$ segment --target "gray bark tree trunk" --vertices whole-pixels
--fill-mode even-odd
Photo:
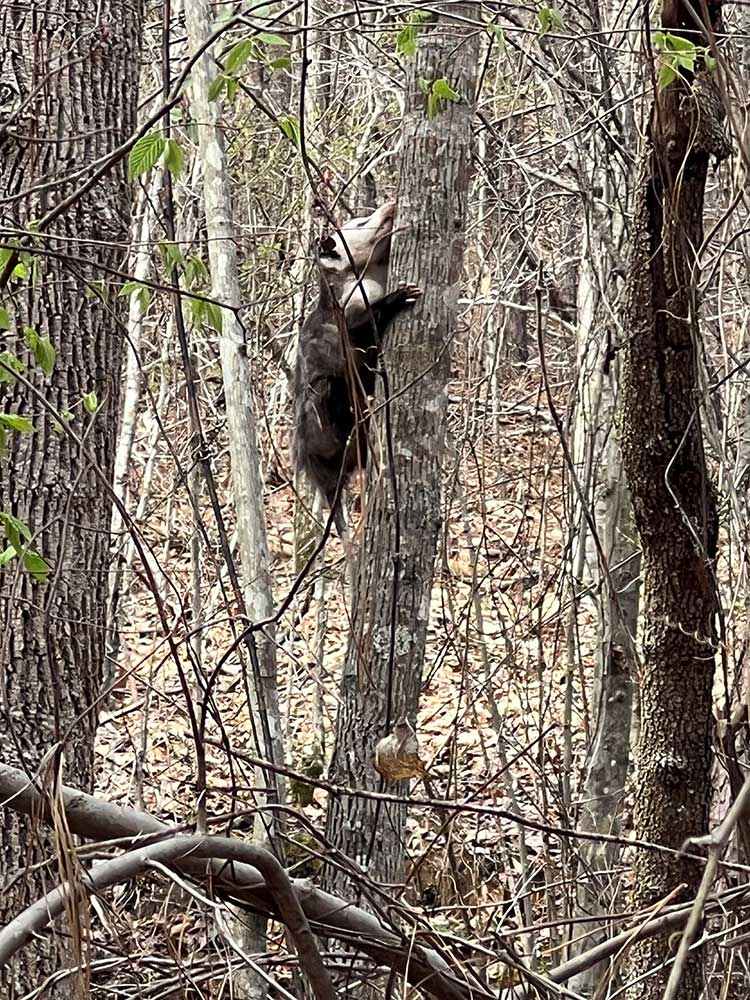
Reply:
[[[25,520],[34,534],[34,546],[52,566],[48,584],[41,586],[14,561],[0,573],[0,760],[21,765],[33,774],[49,751],[51,771],[87,790],[92,787],[94,772],[93,746],[105,646],[111,504],[107,486],[113,468],[123,336],[120,315],[124,300],[86,296],[86,283],[106,277],[99,267],[120,267],[128,237],[130,194],[122,159],[45,230],[39,244],[51,254],[37,253],[26,280],[11,280],[0,296],[12,320],[3,345],[28,364],[24,379],[0,384],[0,411],[33,418],[34,433],[12,433],[0,473],[0,510]],[[106,157],[132,133],[135,121],[142,6],[137,0],[49,0],[45,6],[5,5],[0,12],[0,34],[13,58],[6,59],[0,125],[0,185],[6,229],[23,230],[74,192],[83,178],[68,177]],[[23,875],[35,864],[55,855],[55,839],[28,819],[2,809],[0,821],[0,924],[41,893],[41,877]],[[72,950],[59,935],[40,939],[0,973],[0,995],[11,1000],[40,984],[46,976],[77,957],[75,930]],[[47,379],[24,345],[25,326],[48,338],[58,354],[53,372]],[[60,430],[30,386],[60,412],[73,411],[72,427],[84,447]],[[100,409],[93,416],[81,405],[82,395],[95,390]],[[74,993],[68,979],[44,994],[68,998]]]
[[[251,359],[247,353],[244,332],[234,309],[223,309],[219,349],[226,407],[236,522],[242,566],[242,587],[245,611],[253,622],[270,618],[273,610],[270,564],[255,412]],[[207,51],[196,63],[191,74],[192,113],[198,129],[212,292],[217,300],[234,307],[242,301],[232,211],[232,203],[224,138],[219,122],[217,103],[209,100],[211,56]],[[285,763],[278,695],[275,647],[271,628],[257,635],[257,671],[246,661],[245,668],[252,673],[250,689],[258,753],[277,765]],[[185,0],[185,17],[191,51],[198,51],[210,36],[211,25],[207,0]],[[266,948],[266,918],[244,914],[242,920],[232,922],[246,952],[258,955]],[[241,998],[264,997],[267,991],[265,980],[251,966],[237,975],[236,990]],[[279,806],[284,802],[284,783],[280,774],[258,770],[257,784],[274,790],[265,797]],[[281,813],[265,815],[256,814],[255,837],[265,843],[269,831],[282,825]],[[279,838],[278,846],[283,855],[283,845]]]
[[[644,629],[640,684],[641,723],[635,808],[635,831],[637,838],[679,849],[687,837],[706,834],[711,787],[712,682],[717,641],[714,620],[717,608],[713,563],[717,546],[718,515],[703,451],[699,391],[700,337],[697,294],[699,272],[696,256],[703,239],[703,206],[709,156],[727,156],[722,109],[709,72],[700,69],[694,78],[679,77],[655,94],[633,225],[633,243],[629,269],[622,388],[622,450],[643,556]],[[636,856],[633,895],[634,907],[651,907],[670,894],[673,900],[692,896],[699,885],[702,866],[678,856],[640,850]],[[670,969],[661,965],[673,955],[664,936],[636,943],[631,950],[629,999],[661,1000]],[[695,8],[681,0],[663,0],[662,29],[708,45],[708,31],[701,40],[696,33]],[[683,973],[678,1000],[698,1000],[703,991],[703,952],[690,952]],[[711,6],[711,37],[720,31],[720,5]]]
[[[385,342],[385,362],[390,384],[389,418],[381,419],[380,470],[369,477],[364,536],[360,544],[353,604],[353,620],[341,685],[341,696],[330,776],[336,783],[372,789],[380,785],[372,764],[375,745],[405,713],[415,722],[424,659],[434,563],[441,519],[441,478],[448,403],[446,385],[450,370],[450,341],[455,329],[456,308],[462,273],[468,190],[471,170],[471,127],[478,60],[477,32],[439,13],[421,24],[416,55],[409,65],[402,138],[397,227],[408,227],[393,242],[390,283],[413,281],[425,291],[420,305],[396,321]],[[331,842],[375,878],[391,882],[402,877],[405,808],[353,798],[329,800],[326,833]],[[461,99],[435,108],[419,85],[445,79]],[[478,17],[474,3],[445,5],[454,16]],[[328,871],[328,885],[352,892],[342,872]]]

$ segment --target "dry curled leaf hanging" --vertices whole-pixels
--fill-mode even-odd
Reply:
[[[376,746],[373,763],[376,770],[387,781],[395,781],[403,779],[426,776],[426,769],[419,755],[419,747],[415,732],[408,720],[403,716],[396,723],[391,734],[380,740]]]

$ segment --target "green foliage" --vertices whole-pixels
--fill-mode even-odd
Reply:
[[[29,327],[24,327],[24,337],[32,353],[37,364],[40,366],[46,377],[50,377],[54,369],[56,360],[56,352],[48,337],[40,337],[38,333],[33,329]]]
[[[164,152],[166,140],[162,134],[151,132],[139,138],[131,150],[128,159],[129,176],[131,180],[142,176],[154,167]]]
[[[51,568],[36,550],[30,548],[27,543],[31,540],[31,531],[25,522],[6,512],[0,512],[0,522],[9,545],[0,554],[0,568],[6,565],[20,554],[22,565],[38,582],[45,583]]]
[[[4,457],[8,452],[8,432],[15,431],[23,433],[30,433],[34,431],[34,427],[31,420],[18,414],[0,413],[0,457]]]
[[[159,244],[159,248],[166,272],[171,276],[184,268],[185,262],[184,257],[180,248],[176,243],[164,241]]]
[[[288,56],[273,57],[266,51],[266,47],[288,47],[289,42],[279,35],[267,32],[260,32],[240,40],[231,48],[224,61],[224,69],[211,83],[208,94],[209,101],[214,101],[225,95],[228,101],[234,101],[238,87],[238,75],[247,62],[258,62],[272,69],[290,68],[291,62]]]
[[[185,158],[184,152],[179,144],[173,137],[166,139],[164,151],[164,164],[171,174],[176,177],[180,176],[184,168]]]
[[[186,260],[183,271],[184,275],[184,279],[188,287],[195,291],[201,287],[205,287],[208,283],[209,277],[209,272],[204,262],[199,256],[193,255]]]
[[[109,298],[109,286],[107,282],[98,279],[94,279],[87,283],[85,290],[86,298],[90,300],[98,297],[102,302],[107,302]]]
[[[448,102],[460,101],[459,94],[454,90],[445,79],[441,78],[431,82],[425,79],[419,79],[419,88],[427,97],[427,115],[429,119],[433,119],[443,112]]]
[[[0,384],[15,381],[15,375],[23,372],[26,368],[25,364],[14,354],[8,351],[4,351],[0,353]]]
[[[493,36],[501,52],[505,52],[507,48],[504,32],[500,26],[490,22],[487,22],[487,27],[489,31]]]
[[[34,432],[34,427],[32,422],[29,418],[16,414],[0,413],[0,424],[4,429],[26,433]]]
[[[165,167],[176,177],[183,171],[185,158],[183,150],[174,138],[166,138],[157,132],[151,132],[139,138],[130,152],[128,162],[129,176],[131,180],[141,177],[154,167],[163,156]]]
[[[537,16],[540,24],[540,38],[553,29],[560,30],[564,28],[564,20],[562,14],[558,8],[555,7],[541,6],[537,12]]]
[[[707,47],[695,45],[692,41],[669,32],[655,31],[653,37],[653,43],[660,55],[660,68],[657,84],[660,91],[670,85],[678,76],[682,76],[686,72],[690,74],[695,73],[698,61],[702,60],[707,69],[711,70],[715,68],[716,60],[709,55]]]
[[[11,327],[11,322],[9,314],[6,308],[0,305],[0,330],[9,330]]]
[[[133,280],[124,283],[118,294],[124,296],[136,295],[141,309],[144,313],[151,302],[152,296],[152,292],[150,288],[138,281]]]
[[[193,326],[198,326],[204,324],[211,327],[217,334],[221,334],[223,327],[222,308],[215,303],[201,299],[190,297],[188,300],[191,310]]]
[[[278,119],[277,124],[286,137],[294,144],[298,150],[300,147],[301,137],[299,119],[293,115],[288,115]]]
[[[224,64],[226,73],[230,75],[235,75],[245,64],[251,57],[254,61],[258,50],[255,38],[247,38],[241,40],[235,44],[228,54]]]
[[[97,395],[95,390],[91,390],[91,391],[82,395],[82,400],[84,407],[89,414],[95,414],[98,407],[98,402]]]
[[[396,47],[398,54],[405,58],[413,58],[416,54],[418,43],[418,38],[421,25],[425,21],[432,15],[429,12],[416,10],[410,13],[396,38]]]
[[[31,254],[27,251],[23,251],[19,249],[6,247],[5,249],[0,250],[0,275],[4,273],[6,267],[13,256],[16,255],[18,259],[13,268],[10,277],[19,281],[25,280],[29,274],[29,270],[28,265],[31,259]]]

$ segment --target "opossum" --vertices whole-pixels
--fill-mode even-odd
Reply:
[[[319,241],[317,259],[320,274],[318,302],[304,321],[300,335],[293,382],[294,413],[293,452],[295,468],[304,471],[333,512],[338,532],[343,537],[345,530],[340,494],[354,470],[365,465],[367,452],[367,397],[374,393],[381,341],[390,322],[419,298],[422,290],[408,283],[386,294],[387,273],[396,203],[391,200],[367,216],[355,218]]]

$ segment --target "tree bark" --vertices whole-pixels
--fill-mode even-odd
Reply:
[[[12,281],[0,294],[12,320],[4,346],[28,365],[25,377],[59,412],[72,411],[76,435],[85,438],[85,455],[72,437],[59,431],[29,387],[18,380],[0,385],[0,411],[33,418],[34,433],[12,433],[0,476],[0,510],[26,521],[34,535],[34,546],[52,567],[48,584],[40,585],[14,561],[0,575],[2,608],[0,652],[0,759],[34,771],[52,747],[65,778],[86,789],[93,785],[93,745],[105,644],[111,502],[106,486],[113,467],[123,335],[120,325],[121,299],[86,295],[86,283],[103,277],[98,266],[119,267],[127,241],[130,204],[124,161],[120,161],[39,238],[39,245],[61,257],[38,254],[27,264],[28,278]],[[0,140],[0,186],[6,230],[23,230],[72,193],[82,180],[68,177],[107,156],[134,131],[143,5],[133,0],[51,0],[42,9],[31,5],[5,5],[0,13],[0,32],[13,59],[6,62]],[[42,876],[23,875],[35,864],[55,855],[55,839],[25,818],[3,810],[0,816],[0,924],[38,895]],[[0,973],[0,993],[9,1000],[28,991],[70,958],[61,937],[42,938]],[[47,379],[23,343],[25,326],[50,340],[57,354],[54,370]],[[94,390],[100,409],[92,416],[82,405],[82,396]],[[71,997],[70,981],[44,994]]]
[[[627,317],[622,386],[623,457],[643,552],[643,590],[644,616],[641,685],[641,736],[637,760],[638,774],[634,827],[637,837],[679,849],[687,837],[706,833],[709,807],[714,656],[717,643],[714,622],[717,605],[713,565],[717,542],[718,518],[702,445],[698,371],[701,350],[697,298],[698,270],[696,255],[702,243],[703,203],[709,156],[724,157],[728,151],[722,125],[723,113],[709,73],[699,66],[695,78],[679,77],[655,94],[634,219],[626,312]],[[677,857],[667,858],[641,851],[636,856],[633,896],[634,907],[652,906],[672,893],[693,895],[700,881],[701,866]],[[661,999],[670,968],[657,968],[671,956],[664,937],[638,942],[631,951],[629,998],[641,1000]],[[708,33],[697,32],[692,5],[665,0],[662,10],[662,29],[706,46]],[[693,951],[684,970],[679,1000],[697,1000],[702,991],[703,963],[701,951]],[[718,31],[720,6],[709,7],[713,31]]]
[[[273,613],[270,561],[265,519],[264,498],[256,424],[252,371],[244,331],[234,308],[223,309],[219,349],[225,400],[236,522],[242,566],[243,610],[252,621],[269,619]],[[210,269],[213,297],[230,306],[237,306],[242,301],[224,136],[220,127],[217,102],[209,100],[211,56],[208,51],[196,62],[191,75],[192,110],[198,130]],[[257,664],[245,663],[252,677],[248,686],[252,699],[253,727],[259,754],[280,765],[284,762],[283,734],[278,697],[275,646],[272,629],[257,634]],[[191,51],[198,51],[210,36],[211,22],[206,0],[185,0],[185,17]],[[248,953],[262,953],[266,946],[266,919],[256,915],[247,915],[233,926]],[[240,998],[263,998],[267,993],[266,981],[250,967],[238,973],[236,987]],[[268,786],[269,794],[257,797],[281,806],[284,800],[284,780],[277,772],[258,772],[258,786]],[[262,842],[282,825],[282,813],[264,815],[259,809],[255,824],[255,837]],[[284,845],[280,838],[273,838],[282,857]]]
[[[421,305],[395,322],[384,347],[390,394],[380,448],[384,468],[369,476],[364,536],[360,544],[353,605],[353,621],[343,674],[331,773],[332,781],[373,789],[380,781],[371,764],[375,745],[404,713],[414,718],[418,707],[436,549],[441,519],[441,477],[447,413],[446,383],[450,373],[450,349],[462,272],[468,189],[471,169],[471,127],[478,60],[477,32],[438,13],[420,25],[416,57],[409,63],[399,184],[399,216],[396,228],[407,227],[393,242],[390,285],[409,280],[424,289]],[[356,798],[329,800],[327,835],[331,842],[375,878],[391,882],[402,878],[405,808],[401,805],[379,805]],[[445,80],[460,97],[435,111],[419,83]],[[449,13],[470,18],[479,16],[474,4],[451,4]],[[345,875],[331,869],[327,885],[349,892]]]

